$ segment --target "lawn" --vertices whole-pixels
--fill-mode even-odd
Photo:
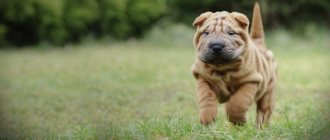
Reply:
[[[245,126],[237,127],[228,123],[224,112],[223,105],[218,105],[218,115],[216,123],[207,127],[199,125],[198,112],[195,97],[195,82],[190,70],[194,57],[194,52],[192,44],[192,30],[182,26],[178,26],[173,29],[164,30],[158,29],[153,30],[145,39],[137,40],[130,40],[126,42],[107,41],[99,42],[87,41],[79,45],[68,45],[64,48],[50,48],[6,49],[0,50],[0,139],[327,139],[330,135],[330,70],[330,37],[328,32],[317,33],[300,38],[281,30],[267,33],[267,45],[274,51],[279,67],[279,79],[276,89],[276,105],[271,125],[258,132],[254,127],[255,111],[255,105],[249,111],[249,121]]]

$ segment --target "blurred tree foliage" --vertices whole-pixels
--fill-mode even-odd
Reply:
[[[35,44],[42,41],[60,45],[68,42],[77,41],[88,34],[92,34],[96,36],[110,35],[116,38],[123,39],[134,36],[141,36],[144,32],[150,28],[152,24],[166,14],[166,0],[0,0],[0,44],[11,43],[17,45]]]
[[[233,1],[223,0],[202,0],[198,1],[184,0],[88,0],[0,0],[0,45],[9,44],[19,45],[34,44],[42,42],[48,42],[52,44],[61,45],[70,42],[78,41],[83,37],[87,35],[92,35],[98,37],[109,35],[118,39],[124,39],[141,36],[149,29],[160,19],[166,16],[173,21],[183,22],[190,25],[194,18],[203,12],[208,11],[235,11],[245,13],[251,18],[254,1],[238,0]],[[326,0],[298,0],[294,1],[280,0],[264,0],[260,2],[262,10],[263,18],[266,28],[275,28],[279,26],[300,28],[311,22],[318,24],[330,25],[330,1]]]
[[[330,23],[330,0],[297,0],[293,1],[283,0],[258,0],[261,7],[262,15],[264,23],[266,26],[266,28],[275,28],[279,26],[282,26],[290,28],[294,26],[304,26],[306,24],[314,22],[318,24],[329,25]],[[235,11],[243,13],[247,15],[251,20],[253,7],[255,1],[239,0],[232,1],[224,0],[205,0],[201,1],[179,0],[169,0],[169,4],[172,9],[175,20],[184,22],[189,24],[200,14],[207,11],[213,11],[211,12],[220,11]]]

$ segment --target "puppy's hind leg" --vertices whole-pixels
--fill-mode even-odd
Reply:
[[[275,99],[273,90],[269,90],[271,91],[266,92],[264,96],[258,101],[257,102],[257,114],[256,121],[257,129],[263,128],[262,127],[262,125],[265,124],[267,125],[269,123],[270,119],[271,116],[274,109]]]

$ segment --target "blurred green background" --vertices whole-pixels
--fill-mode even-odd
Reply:
[[[233,1],[221,0],[205,0],[201,1],[179,0],[23,0],[0,0],[0,44],[2,47],[7,46],[21,46],[34,45],[40,43],[48,43],[57,46],[62,46],[68,43],[72,43],[79,42],[88,36],[97,39],[108,37],[123,40],[131,38],[138,38],[142,36],[155,25],[163,24],[169,22],[173,23],[180,22],[190,25],[194,18],[204,11],[236,11],[244,13],[251,17],[254,1],[238,0]],[[326,0],[318,0],[314,1],[302,0],[291,1],[283,0],[265,0],[260,2],[262,9],[263,19],[267,30],[283,27],[291,30],[300,35],[304,32],[305,27],[314,23],[320,25],[329,27],[330,21],[330,1]]]

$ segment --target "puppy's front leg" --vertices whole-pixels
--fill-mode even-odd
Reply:
[[[215,94],[211,89],[209,84],[203,79],[200,77],[198,77],[197,80],[197,99],[199,108],[200,122],[205,125],[207,125],[215,121],[215,120],[217,113],[217,98]]]
[[[226,110],[228,117],[229,121],[233,123],[234,124],[244,124],[246,121],[246,113],[248,109],[252,104],[258,88],[258,85],[253,83],[249,83],[243,85],[233,94],[229,100],[226,105]]]

